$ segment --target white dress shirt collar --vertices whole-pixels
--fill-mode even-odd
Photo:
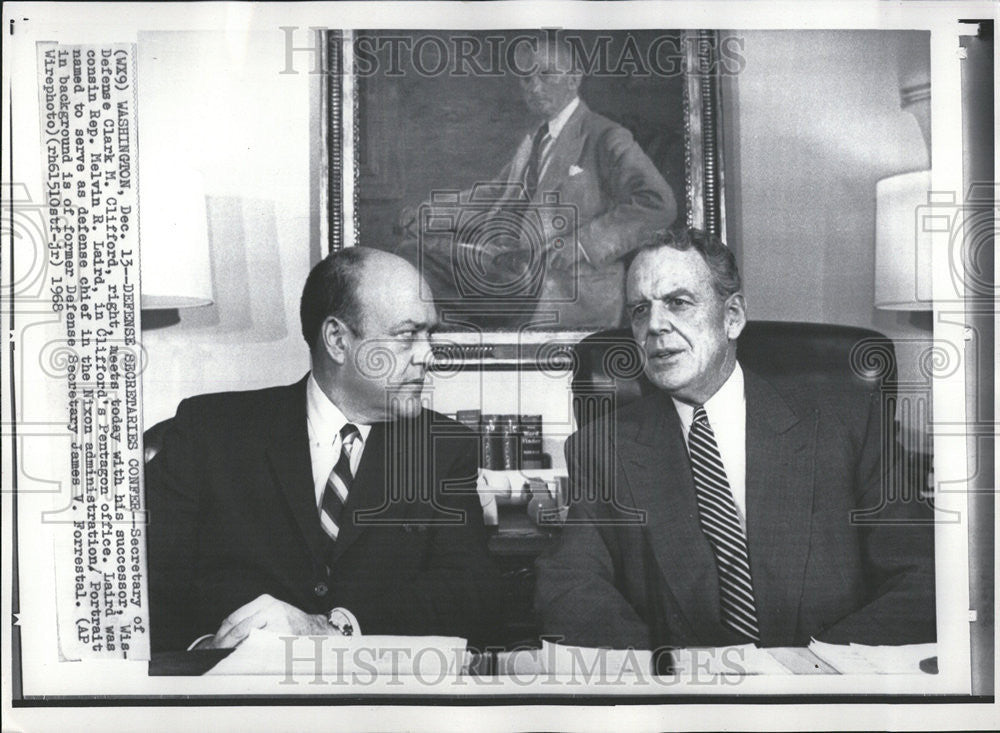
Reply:
[[[548,135],[552,141],[556,140],[568,121],[570,117],[579,105],[580,101],[578,96],[572,99],[557,115],[548,121]]]
[[[311,372],[307,380],[306,394],[307,404],[307,424],[312,472],[314,481],[314,490],[317,506],[321,503],[327,480],[341,453],[340,430],[349,422],[342,412],[329,398],[319,386]],[[355,447],[351,453],[351,462],[352,472],[356,472],[372,426],[353,423],[358,428],[362,441],[360,447]]]
[[[715,425],[726,420],[731,420],[734,410],[740,405],[744,405],[743,410],[745,414],[744,376],[740,365],[737,361],[733,371],[719,390],[703,404],[713,431]],[[676,399],[671,398],[676,408],[686,435],[692,421],[695,407]]]
[[[342,427],[349,422],[342,412],[329,398],[318,384],[311,372],[307,381],[307,419],[310,431],[317,440],[330,444],[336,440]],[[362,439],[366,441],[372,425],[365,425],[354,423],[360,432]]]
[[[732,373],[723,385],[704,405],[719,451],[740,519],[745,531],[746,505],[746,402],[744,388],[744,375],[738,361]],[[686,445],[695,408],[683,402],[672,398],[679,417]]]

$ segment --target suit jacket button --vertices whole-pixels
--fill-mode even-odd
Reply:
[[[315,595],[319,597],[323,597],[327,594],[329,589],[326,583],[322,582],[318,582],[314,587],[314,591]]]

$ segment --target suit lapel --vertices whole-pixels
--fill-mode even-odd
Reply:
[[[371,527],[401,524],[413,502],[402,500],[406,488],[420,485],[418,464],[427,458],[427,452],[402,436],[416,421],[403,420],[392,423],[379,423],[372,426],[342,517],[349,518],[344,522],[330,557],[331,568],[348,548]]]
[[[680,422],[672,402],[664,393],[658,392],[648,398],[647,407],[641,419],[631,426],[634,430],[633,435],[623,434],[617,449],[623,460],[623,468],[638,507],[647,510],[646,529],[651,547],[662,575],[676,600],[679,611],[692,629],[692,638],[718,639],[727,633],[720,620],[718,577],[712,549],[700,528],[693,480]]]
[[[585,103],[581,100],[557,138],[551,149],[548,162],[538,183],[536,197],[541,193],[557,190],[566,178],[570,166],[578,161],[585,141],[582,131],[584,117],[590,112]],[[514,193],[521,190],[515,185],[523,182],[524,172],[530,158],[532,149],[532,138],[535,128],[521,140],[507,169],[506,186],[501,201],[522,200]]]
[[[582,133],[582,125],[584,117],[589,111],[585,104],[581,100],[561,131],[550,152],[548,163],[543,171],[537,187],[536,197],[543,193],[554,191],[564,182],[568,175],[569,168],[578,161],[586,139]]]
[[[746,474],[747,537],[762,645],[784,644],[794,635],[804,580],[804,569],[808,553],[814,482],[816,414],[796,415],[768,383],[750,372],[745,372],[747,414],[746,443],[747,447]]]
[[[384,458],[385,454],[385,422],[373,425],[365,445],[357,473],[352,483],[342,516],[341,527],[337,540],[334,544],[330,562],[331,567],[357,539],[365,528],[364,520],[358,521],[358,512],[381,504],[379,494],[384,494],[385,478]]]
[[[515,153],[514,157],[510,165],[507,180],[507,184],[517,184],[523,182],[524,171],[531,153],[532,145],[532,135],[528,134],[522,141]],[[511,198],[511,191],[517,189],[512,185],[508,185],[504,193],[504,198]]]
[[[267,461],[281,493],[302,533],[305,543],[315,558],[323,559],[329,539],[322,530],[316,505],[307,428],[305,378],[289,388],[289,398],[284,402],[285,406],[272,419],[272,428],[266,451]]]

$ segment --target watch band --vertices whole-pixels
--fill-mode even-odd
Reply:
[[[338,633],[343,636],[361,636],[360,626],[355,616],[347,609],[340,607],[336,607],[330,610],[327,619],[330,626]]]

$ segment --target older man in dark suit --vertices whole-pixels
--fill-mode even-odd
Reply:
[[[487,552],[482,514],[475,488],[479,442],[466,427],[421,407],[420,397],[430,355],[429,335],[438,322],[434,306],[420,298],[421,279],[412,266],[393,254],[358,247],[330,255],[311,271],[301,299],[302,331],[311,351],[312,371],[296,384],[256,391],[205,395],[183,401],[160,450],[146,470],[152,642],[154,650],[237,646],[255,627],[292,635],[345,633],[462,636],[481,643],[494,629],[497,576]]]
[[[647,357],[646,373],[659,392],[583,428],[566,445],[575,499],[558,548],[538,561],[537,605],[544,633],[561,636],[568,644],[644,648],[718,646],[751,642],[764,646],[805,646],[814,637],[830,642],[884,644],[932,641],[935,637],[932,531],[923,502],[888,502],[875,524],[853,523],[852,510],[880,506],[883,487],[882,429],[878,395],[817,392],[792,385],[774,386],[737,363],[735,343],[746,321],[744,300],[733,254],[713,237],[691,230],[669,233],[638,253],[628,272],[628,306],[634,336]]]
[[[476,251],[464,265],[456,262],[450,246],[458,231],[451,231],[442,243],[425,228],[421,233],[422,265],[439,297],[454,294],[455,282],[484,261],[484,270],[476,276],[491,285],[484,290],[499,297],[524,293],[532,272],[540,272],[534,292],[538,316],[556,319],[551,324],[559,328],[613,327],[623,322],[625,259],[649,239],[651,234],[672,224],[677,212],[673,191],[627,129],[590,109],[578,95],[582,75],[574,66],[571,48],[561,41],[540,40],[536,48],[519,47],[518,70],[524,100],[534,124],[494,182],[460,194],[462,205],[492,205],[494,217],[483,217],[473,235]],[[415,241],[404,241],[401,251],[416,261]],[[509,293],[502,286],[510,282]]]

